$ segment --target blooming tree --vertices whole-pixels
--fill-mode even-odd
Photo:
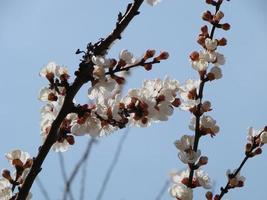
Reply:
[[[41,110],[41,121],[40,126],[42,143],[36,156],[32,157],[26,152],[16,149],[6,154],[6,158],[14,168],[14,172],[4,168],[0,182],[0,200],[23,200],[32,198],[30,190],[39,173],[41,172],[43,163],[51,149],[57,152],[66,152],[75,142],[75,138],[79,136],[88,136],[94,139],[102,137],[129,126],[147,127],[157,122],[167,121],[177,108],[183,111],[189,112],[192,116],[189,127],[193,134],[180,136],[174,143],[178,151],[178,157],[182,163],[186,165],[186,169],[171,174],[172,184],[169,189],[170,197],[179,200],[189,200],[194,198],[194,188],[201,187],[207,190],[211,189],[213,184],[207,172],[204,171],[204,166],[208,164],[208,155],[203,155],[199,147],[200,140],[209,137],[216,137],[220,130],[217,121],[208,113],[213,109],[211,101],[204,99],[204,86],[213,83],[222,78],[225,61],[224,55],[218,51],[228,43],[225,37],[215,38],[215,29],[226,31],[230,30],[230,24],[223,21],[224,13],[220,10],[223,0],[206,0],[207,5],[212,7],[215,11],[205,11],[201,17],[208,24],[201,27],[197,42],[201,46],[201,50],[192,52],[189,57],[192,68],[197,72],[199,79],[187,79],[184,84],[172,78],[145,80],[140,88],[130,89],[125,96],[122,92],[130,71],[137,67],[141,67],[146,71],[153,70],[154,65],[160,65],[169,58],[169,53],[165,51],[160,52],[153,49],[146,50],[142,56],[136,56],[127,49],[120,50],[118,58],[109,58],[108,53],[113,43],[122,38],[122,33],[133,19],[139,14],[140,6],[145,2],[152,6],[156,6],[160,0],[135,0],[127,6],[125,13],[119,13],[115,29],[105,38],[101,38],[97,43],[89,43],[85,51],[78,49],[75,53],[83,56],[77,70],[74,74],[74,81],[71,81],[71,75],[66,67],[50,61],[40,72],[40,76],[48,81],[48,84],[41,89],[38,97],[44,104]],[[244,186],[246,178],[241,175],[241,169],[248,160],[262,153],[262,146],[267,143],[267,127],[257,130],[249,128],[244,158],[237,168],[226,172],[227,180],[226,185],[216,192],[207,191],[206,200],[219,200],[231,189]],[[74,97],[86,83],[90,83],[88,90],[88,103],[80,104]],[[69,192],[68,184],[66,192]]]

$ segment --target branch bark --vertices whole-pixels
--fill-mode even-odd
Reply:
[[[17,195],[16,200],[25,200],[37,176],[42,169],[42,165],[48,154],[52,146],[55,142],[57,140],[59,128],[62,122],[65,118],[71,111],[73,106],[73,99],[82,86],[90,80],[90,73],[93,69],[93,64],[89,56],[86,56],[84,60],[79,64],[79,69],[76,73],[76,78],[73,83],[69,88],[66,94],[64,102],[62,107],[57,117],[52,124],[51,129],[43,145],[41,146],[37,155],[33,160],[33,164],[30,171]],[[138,11],[144,0],[134,0],[134,3],[128,5],[126,12],[118,21],[115,28],[112,33],[108,35],[105,39],[99,42],[94,45],[93,53],[96,55],[104,55],[108,50],[111,44],[117,39],[121,39],[121,34],[132,20],[135,16],[139,14],[139,11]]]

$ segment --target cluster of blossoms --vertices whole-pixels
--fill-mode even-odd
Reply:
[[[180,108],[185,111],[188,111],[193,114],[189,127],[195,134],[194,136],[184,135],[180,139],[175,142],[175,145],[178,150],[178,158],[189,167],[185,170],[172,176],[173,185],[169,188],[170,195],[174,198],[180,200],[189,200],[193,199],[193,188],[201,186],[206,189],[211,189],[211,183],[210,179],[206,173],[200,168],[208,163],[208,157],[204,156],[201,156],[201,152],[198,148],[199,138],[206,135],[214,136],[218,133],[220,128],[217,124],[215,119],[206,113],[212,111],[211,102],[209,101],[202,101],[204,85],[209,81],[213,81],[222,78],[222,70],[221,66],[225,64],[225,56],[217,51],[219,46],[225,46],[227,42],[226,38],[214,39],[214,34],[215,28],[221,28],[225,30],[230,30],[230,24],[221,24],[220,22],[224,15],[218,8],[219,8],[222,1],[205,1],[209,4],[211,4],[216,7],[216,13],[212,14],[209,10],[205,12],[202,17],[204,21],[207,21],[213,26],[210,33],[207,25],[201,27],[201,31],[198,37],[197,42],[201,45],[202,49],[199,51],[194,51],[189,55],[192,68],[198,72],[199,76],[199,80],[188,79],[185,84],[180,86],[179,91],[181,103]]]
[[[138,89],[131,89],[125,97],[120,97],[120,92],[125,80],[126,72],[130,69],[136,66],[143,66],[145,70],[151,70],[152,65],[168,58],[168,52],[161,52],[157,57],[154,50],[147,50],[145,54],[139,59],[135,58],[132,53],[126,50],[122,50],[119,55],[119,60],[107,58],[100,56],[92,56],[91,60],[93,64],[92,77],[92,86],[87,93],[91,103],[83,105],[73,103],[73,108],[63,121],[60,127],[58,140],[53,146],[54,151],[66,151],[70,145],[75,144],[74,136],[89,135],[93,137],[104,136],[128,125],[134,125],[140,127],[147,127],[153,122],[166,121],[173,112],[173,108],[180,106],[180,99],[176,97],[180,87],[178,81],[167,78],[163,80],[158,79],[154,80],[145,81],[142,88]],[[41,112],[41,134],[44,141],[49,133],[53,122],[56,118],[63,104],[65,96],[69,86],[68,80],[69,76],[66,68],[51,62],[41,70],[40,76],[47,78],[49,82],[49,86],[41,89],[39,99],[46,103]]]
[[[13,194],[16,188],[19,190],[25,179],[32,165],[33,160],[32,159],[29,154],[29,153],[18,150],[14,150],[9,153],[6,154],[6,157],[9,162],[15,169],[16,170],[12,173],[8,170],[6,169],[2,170],[2,177],[4,177],[0,179],[0,200],[13,200],[16,198],[16,194],[17,193]],[[27,200],[31,199],[31,193],[28,194]]]

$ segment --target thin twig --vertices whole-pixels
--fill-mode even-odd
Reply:
[[[64,184],[65,185],[67,181],[67,174],[65,166],[66,166],[65,163],[64,157],[62,153],[60,151],[58,155],[59,155],[60,168],[61,170],[60,169],[63,178]],[[69,192],[69,196],[71,200],[74,200],[74,198],[70,187]]]
[[[203,92],[205,84],[208,80],[201,77],[201,82],[199,88],[198,95],[198,99],[199,97],[200,102],[197,107],[196,116],[195,114],[196,118],[195,133],[195,137],[193,149],[196,153],[197,152],[199,141],[201,137],[200,124],[200,120],[201,116],[200,113],[203,95]],[[196,164],[193,164],[191,168],[190,166],[189,183],[190,188],[192,185],[193,178],[195,169],[194,166]],[[216,27],[216,25],[213,25],[212,28],[210,35],[210,39],[213,39]],[[217,2],[215,14],[216,13],[218,12],[223,1],[221,0],[220,0]]]
[[[79,171],[84,162],[87,160],[91,152],[92,147],[96,140],[94,138],[90,138],[88,141],[86,149],[82,156],[73,169],[70,176],[69,177],[66,181],[65,183],[65,187],[63,197],[62,199],[65,200],[67,199],[67,195],[68,196],[71,189],[71,185]]]
[[[83,166],[81,178],[81,180],[80,187],[81,185],[80,194],[80,200],[84,200],[85,192],[86,180],[87,172],[88,158],[84,161]]]
[[[40,190],[42,194],[46,200],[50,200],[48,193],[43,184],[41,180],[39,180],[41,179],[37,177],[36,179],[36,183]]]
[[[259,147],[259,143],[258,145],[256,141],[264,131],[261,131],[254,139],[252,146],[250,150],[251,151],[246,152],[246,155],[235,172],[235,173],[232,174],[231,178],[235,178],[237,176],[244,166],[248,159],[254,157],[250,155],[252,154],[252,152],[257,148]],[[225,186],[226,187],[221,187],[221,192],[218,198],[218,200],[222,200],[220,199],[227,193],[230,188],[231,190],[230,181],[229,179],[227,183]]]
[[[114,171],[115,167],[118,162],[122,149],[124,143],[129,132],[130,128],[126,128],[125,131],[122,136],[118,144],[115,154],[111,163],[105,176],[100,189],[98,195],[96,199],[99,200],[101,200],[105,192],[106,188],[111,176],[113,171]]]
[[[80,64],[79,70],[76,74],[77,76],[72,85],[67,90],[63,105],[58,115],[52,124],[51,128],[47,137],[44,143],[40,148],[38,154],[34,159],[32,167],[21,188],[17,195],[16,200],[24,200],[26,199],[34,181],[41,170],[41,167],[49,152],[52,146],[58,138],[58,130],[62,122],[65,118],[71,111],[73,107],[73,99],[82,86],[86,83],[91,80],[91,73],[93,66],[93,64],[88,57],[86,61],[83,60]],[[129,4],[128,8],[126,12],[122,18],[116,23],[116,26],[112,33],[105,39],[102,42],[95,44],[94,55],[104,55],[114,41],[121,38],[121,34],[126,28],[135,16],[139,14],[138,10],[144,1],[145,0],[135,0],[133,4]]]
[[[164,184],[158,194],[155,200],[161,200],[168,187],[170,183],[169,179],[168,181],[167,179]]]

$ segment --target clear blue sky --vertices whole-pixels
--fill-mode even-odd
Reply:
[[[34,156],[40,143],[39,128],[39,111],[42,104],[37,100],[38,90],[47,83],[37,75],[41,67],[51,61],[68,66],[72,74],[76,70],[80,57],[74,54],[77,48],[84,49],[89,41],[95,42],[99,37],[104,37],[113,29],[118,12],[124,10],[128,1],[108,0],[45,0],[0,0],[0,65],[1,69],[0,88],[1,93],[0,106],[1,139],[0,150],[0,169],[9,167],[4,157],[5,153],[14,148],[20,148]],[[208,155],[210,160],[206,168],[212,178],[216,183],[216,190],[226,182],[225,171],[236,167],[242,159],[247,130],[250,125],[259,128],[267,124],[267,87],[266,80],[267,68],[266,64],[267,50],[267,16],[266,12],[267,4],[265,0],[235,0],[224,3],[222,9],[226,15],[225,20],[233,25],[230,32],[217,31],[215,35],[227,37],[229,45],[221,50],[228,60],[223,70],[224,78],[205,87],[205,99],[212,101],[214,110],[210,114],[216,119],[221,128],[219,135],[213,139],[207,137],[200,141],[200,147],[204,155]],[[157,66],[149,72],[136,68],[128,82],[128,88],[140,87],[143,80],[169,75],[183,82],[188,78],[196,77],[196,73],[192,70],[188,61],[188,55],[191,51],[199,49],[195,39],[203,22],[200,18],[202,12],[208,8],[204,1],[186,0],[163,0],[155,9],[145,4],[141,7],[141,13],[123,34],[123,39],[114,45],[109,55],[115,58],[121,49],[127,48],[137,56],[149,48],[168,51],[171,56],[169,60]],[[169,170],[185,168],[178,159],[173,142],[183,134],[192,134],[187,127],[191,116],[177,109],[175,113],[167,123],[159,123],[145,129],[135,128],[131,130],[123,148],[122,154],[103,199],[134,200],[154,200],[168,176]],[[122,133],[118,132],[102,139],[94,149],[89,161],[86,194],[89,200],[95,199]],[[247,178],[244,188],[231,191],[224,199],[267,199],[266,181],[267,155],[267,148],[264,148],[264,154],[248,162],[244,169],[243,173]],[[53,200],[60,199],[63,186],[56,153],[51,152],[47,158],[40,176]],[[83,137],[77,139],[77,143],[70,151],[66,152],[67,169],[70,170],[83,151],[87,138]],[[32,191],[35,199],[41,200],[43,197],[35,185]],[[79,95],[81,101],[86,102],[87,85]],[[203,192],[197,189],[196,199],[204,199]],[[80,191],[77,183],[73,189],[76,194]],[[171,199],[166,192],[163,199]]]

